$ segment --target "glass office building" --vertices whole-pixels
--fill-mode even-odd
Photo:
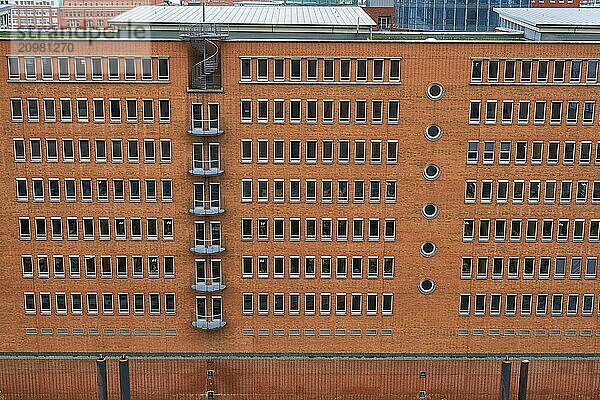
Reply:
[[[397,28],[405,30],[465,31],[493,31],[498,24],[498,16],[492,8],[502,7],[523,8],[530,7],[530,0],[395,0],[395,7],[396,16],[395,23]]]

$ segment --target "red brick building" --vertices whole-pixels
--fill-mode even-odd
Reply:
[[[141,7],[112,20],[123,37],[88,40],[0,41],[6,62],[0,64],[4,122],[2,186],[7,194],[1,230],[2,243],[0,351],[7,355],[127,353],[168,355],[203,354],[217,358],[229,355],[392,355],[499,357],[505,353],[552,357],[593,357],[598,351],[599,297],[597,279],[600,189],[598,58],[595,44],[580,42],[532,42],[521,40],[368,40],[373,23],[359,8],[206,7],[205,24],[198,26],[200,7]],[[40,43],[62,49],[58,55],[40,51]],[[585,395],[597,393],[598,386],[587,380]]]
[[[76,0],[64,0],[60,8],[60,20],[59,29],[108,29],[108,20],[136,6],[149,5],[161,5],[165,2],[156,0],[126,0],[110,1],[104,0],[98,1]]]
[[[548,7],[552,8],[557,7],[564,8],[562,7],[575,8],[580,7],[580,0],[532,0],[532,7],[542,7],[540,8]]]
[[[10,13],[10,17],[8,27],[12,29],[57,29],[59,26],[59,1],[44,1],[36,0],[27,3],[23,0],[22,4],[18,4],[11,8]]]

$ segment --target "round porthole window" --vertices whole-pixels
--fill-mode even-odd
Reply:
[[[421,255],[425,257],[431,257],[435,255],[437,251],[437,248],[433,242],[424,242],[421,246],[420,251]]]
[[[423,206],[422,212],[425,218],[430,219],[432,219],[436,217],[439,211],[438,207],[434,204],[430,203]]]
[[[442,135],[442,131],[440,127],[437,125],[433,124],[429,126],[428,126],[426,130],[425,131],[425,136],[428,140],[432,141],[436,141],[440,139]]]
[[[428,86],[427,91],[427,95],[429,99],[434,100],[438,100],[443,97],[444,92],[442,86],[438,83],[433,83]]]
[[[427,278],[424,278],[419,284],[419,290],[424,294],[431,294],[435,289],[435,284],[431,279]]]
[[[428,164],[425,168],[423,172],[423,176],[428,180],[434,180],[438,178],[440,174],[440,170],[437,166],[433,164]]]

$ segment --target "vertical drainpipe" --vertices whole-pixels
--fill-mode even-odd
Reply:
[[[509,400],[510,394],[510,384],[511,368],[511,364],[507,357],[506,359],[502,361],[501,377],[500,400]]]
[[[96,361],[97,371],[97,382],[98,396],[98,400],[108,400],[107,383],[107,375],[106,360],[101,353]]]
[[[119,362],[119,371],[120,393],[120,400],[130,400],[130,383],[129,366],[129,362],[128,358],[123,354]]]
[[[526,400],[527,396],[528,373],[529,361],[527,360],[521,360],[520,371],[519,383],[518,394],[518,400]]]

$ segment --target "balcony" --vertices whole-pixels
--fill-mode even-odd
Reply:
[[[187,133],[193,136],[208,137],[216,136],[222,134],[223,132],[220,128],[218,119],[193,119],[192,124]]]
[[[205,177],[222,175],[223,171],[220,167],[220,159],[215,160],[207,160],[209,161],[196,160],[192,161],[192,165],[188,173],[193,176],[201,176]]]
[[[219,329],[225,327],[226,323],[227,322],[222,319],[220,314],[215,316],[205,316],[201,318],[197,318],[196,320],[192,321],[192,327],[202,330],[214,330]]]
[[[192,290],[194,290],[198,292],[209,293],[219,292],[225,289],[226,285],[221,277],[214,277],[216,278],[211,278],[197,279],[191,286]]]
[[[203,255],[210,254],[215,254],[223,252],[227,249],[221,245],[223,244],[219,241],[205,241],[197,240],[190,246],[190,251],[195,254],[199,254]]]
[[[193,207],[189,209],[189,213],[196,216],[209,216],[218,215],[224,213],[224,209],[220,207],[220,202],[202,201],[195,201]]]

